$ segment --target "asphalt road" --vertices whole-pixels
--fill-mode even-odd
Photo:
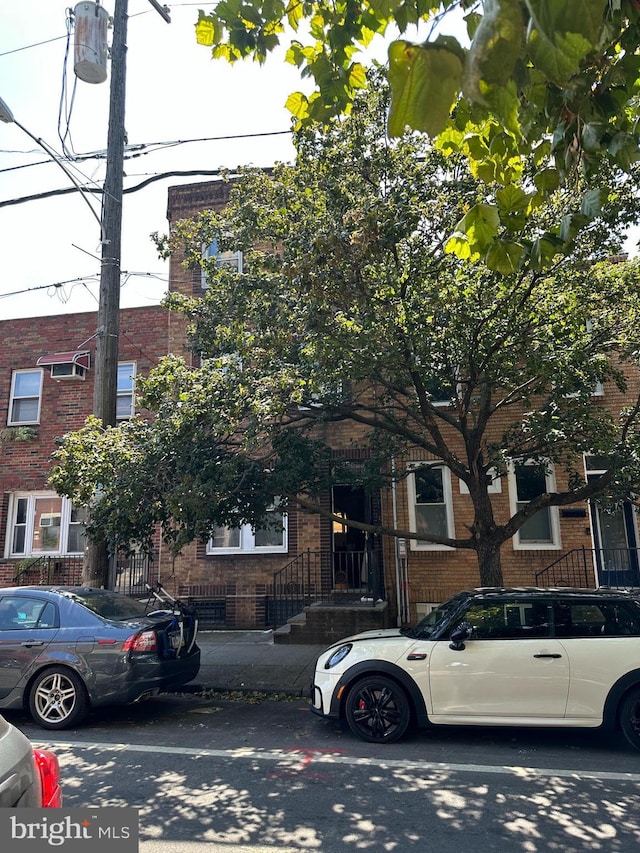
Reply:
[[[640,754],[630,750],[619,736],[595,732],[533,730],[441,729],[413,734],[402,742],[384,747],[366,744],[338,726],[313,717],[305,700],[252,702],[225,697],[168,696],[141,705],[96,713],[78,730],[47,734],[16,714],[10,718],[36,742],[54,747],[61,761],[67,807],[134,806],[140,811],[140,853],[249,853],[301,851],[391,853],[395,851],[503,853],[585,853],[635,853],[640,842]]]

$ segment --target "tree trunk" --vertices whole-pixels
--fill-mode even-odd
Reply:
[[[478,541],[477,555],[479,570],[480,586],[487,587],[502,587],[504,584],[501,563],[500,545],[486,538]]]
[[[82,579],[83,585],[95,588],[109,588],[109,556],[106,541],[98,542],[87,542],[84,554]]]

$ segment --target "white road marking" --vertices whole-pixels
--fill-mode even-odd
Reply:
[[[79,750],[105,750],[123,753],[130,752],[148,753],[231,760],[254,760],[295,764],[304,761],[307,768],[310,764],[336,764],[357,767],[372,767],[432,772],[476,773],[506,775],[522,778],[569,778],[577,780],[599,780],[640,782],[640,773],[540,768],[511,765],[464,764],[403,759],[379,759],[351,756],[311,749],[277,750],[273,751],[248,748],[224,749],[210,749],[137,744],[67,741],[59,740],[37,743],[39,747],[60,751],[64,749]]]

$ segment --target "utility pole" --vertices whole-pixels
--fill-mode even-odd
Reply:
[[[128,0],[115,0],[111,54],[111,74],[106,173],[103,193],[101,269],[94,372],[93,413],[107,427],[116,425],[116,409],[119,331],[124,148],[125,144],[125,107]],[[104,541],[86,542],[83,566],[83,583],[91,586],[108,588],[113,586],[113,580],[110,576],[108,543]],[[156,0],[149,1],[169,24],[170,20],[167,7],[160,7]]]

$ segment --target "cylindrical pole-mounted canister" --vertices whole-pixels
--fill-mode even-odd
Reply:
[[[74,63],[74,70],[77,77],[85,82],[94,84],[104,82],[107,78],[107,34],[109,15],[104,7],[94,2],[82,2],[77,4],[74,10],[75,24]]]

